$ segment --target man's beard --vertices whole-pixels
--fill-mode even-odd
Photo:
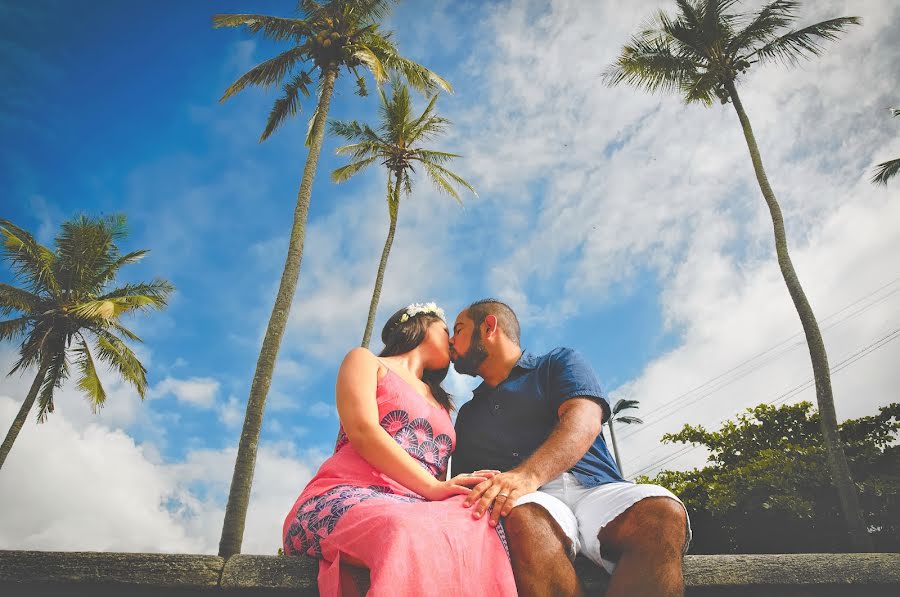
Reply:
[[[485,360],[488,355],[480,335],[480,330],[476,328],[472,336],[470,346],[465,355],[458,355],[454,363],[454,369],[459,373],[475,377],[478,376],[478,369]]]

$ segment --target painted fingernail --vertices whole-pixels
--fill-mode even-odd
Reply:
[[[494,520],[490,520],[489,524],[491,527],[495,527],[497,523]]]

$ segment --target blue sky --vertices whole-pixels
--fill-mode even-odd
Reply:
[[[761,401],[814,399],[811,389],[790,392],[812,376],[796,318],[774,263],[769,222],[731,106],[684,107],[677,98],[603,87],[599,75],[631,32],[664,1],[614,2],[516,2],[404,2],[387,22],[404,54],[446,76],[456,91],[439,99],[438,110],[456,124],[434,147],[463,154],[453,167],[480,192],[461,208],[422,181],[403,205],[375,330],[393,310],[413,301],[436,300],[452,315],[473,299],[496,295],[520,313],[525,346],[535,352],[566,344],[587,354],[612,398],[639,398],[646,427],[621,433],[626,472],[699,465],[704,454],[658,444],[660,436],[688,422],[711,425]],[[127,272],[128,279],[168,278],[179,288],[166,312],[133,319],[152,387],[145,402],[109,376],[110,403],[95,417],[72,388],[64,388],[50,423],[25,428],[0,478],[0,492],[18,486],[17,519],[0,519],[0,547],[51,548],[53,527],[77,535],[61,548],[214,551],[249,383],[280,273],[305,151],[302,143],[312,105],[263,144],[257,142],[275,93],[252,88],[220,105],[221,92],[239,75],[280,48],[239,30],[212,30],[209,17],[216,12],[290,13],[293,2],[231,0],[218,2],[42,2],[0,4],[5,92],[0,100],[2,214],[50,243],[60,223],[75,214],[126,213],[132,233],[124,248],[150,248],[150,256]],[[885,109],[900,102],[889,76],[900,64],[900,12],[891,1],[833,2],[811,5],[800,22],[852,13],[865,21],[819,59],[792,69],[769,67],[749,76],[741,89],[772,180],[785,212],[795,263],[823,326],[832,366],[871,349],[834,376],[839,417],[861,416],[896,398],[898,343],[872,344],[897,329],[900,190],[868,185],[870,166],[900,153],[900,126]],[[328,450],[337,429],[332,382],[342,355],[359,341],[387,225],[383,174],[376,170],[338,186],[326,174],[346,162],[333,154],[337,141],[326,139],[313,192],[303,267],[267,410],[245,551],[274,552],[283,515]],[[40,513],[40,483],[72,474],[72,511],[52,521]],[[358,98],[351,79],[338,83],[330,117],[372,120],[375,98]],[[0,379],[0,423],[11,419],[31,379]],[[469,398],[474,381],[451,373],[446,384],[461,402]],[[142,539],[123,538],[118,525],[146,526]],[[50,440],[61,446],[51,463],[41,456],[40,446]],[[0,346],[0,364],[8,370],[15,347]],[[80,527],[100,517],[120,522]],[[138,504],[117,517],[122,501]]]

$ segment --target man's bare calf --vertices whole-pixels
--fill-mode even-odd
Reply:
[[[572,544],[560,527],[543,507],[534,503],[528,503],[514,508],[506,518],[504,525],[506,532],[517,589],[520,596],[579,596],[584,593],[570,558]]]
[[[609,585],[606,597],[680,597],[684,595],[684,588],[682,570],[683,554],[686,538],[686,516],[683,506],[674,500],[666,497],[651,497],[639,501],[603,528],[598,534],[604,558],[618,562]]]

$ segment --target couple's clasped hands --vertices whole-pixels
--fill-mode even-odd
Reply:
[[[457,475],[450,479],[438,483],[426,498],[430,500],[438,500],[457,495],[468,495],[464,503],[465,508],[474,505],[473,516],[478,519],[494,505],[490,513],[490,525],[495,527],[501,516],[506,517],[515,505],[517,499],[538,489],[538,484],[525,472],[514,469],[505,473],[497,470],[481,470],[468,474]]]

